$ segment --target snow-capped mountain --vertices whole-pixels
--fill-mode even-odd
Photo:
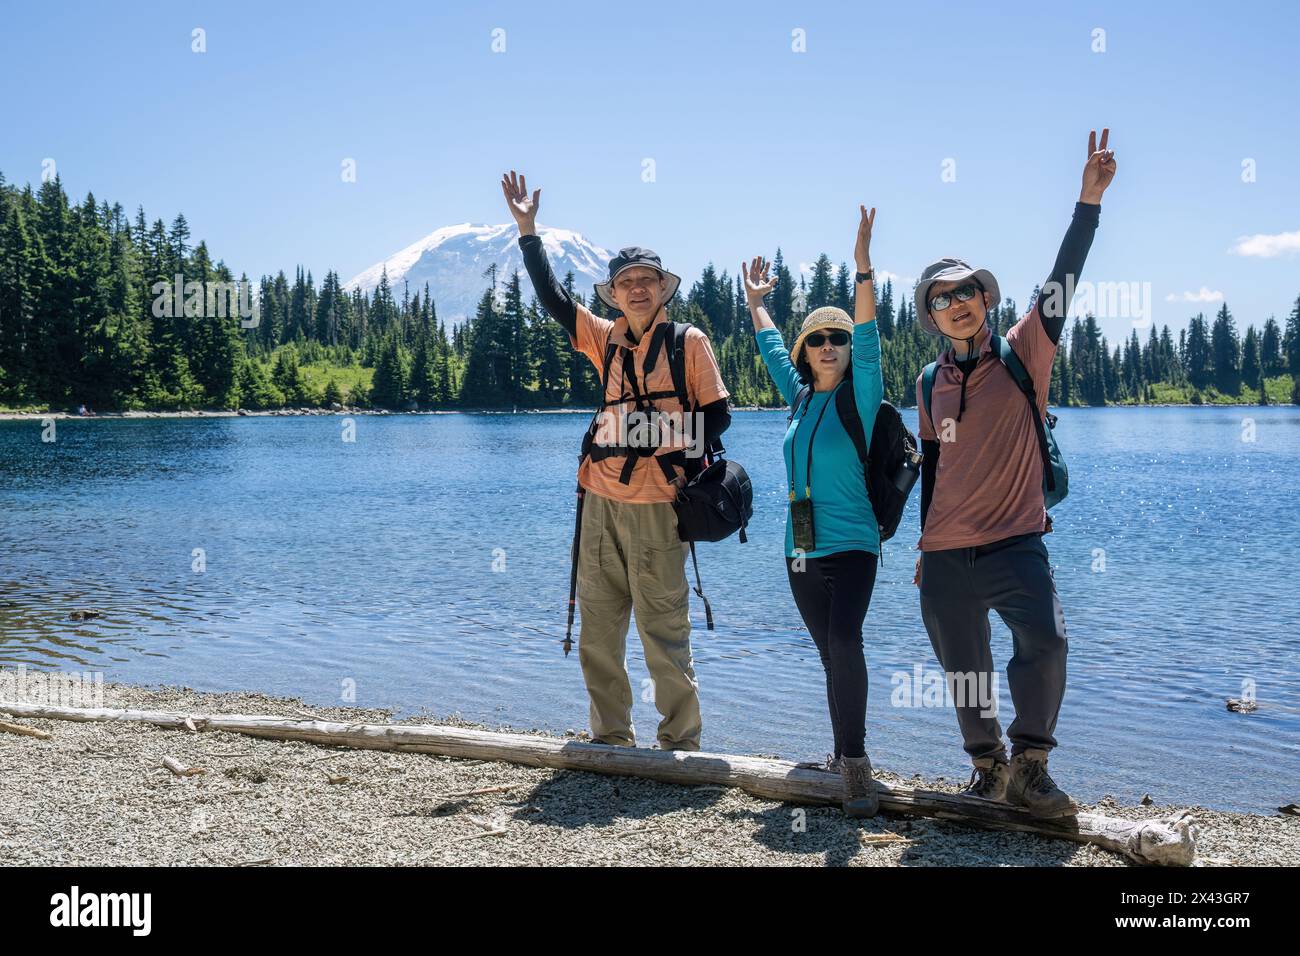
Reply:
[[[498,267],[498,287],[515,269],[521,272],[526,299],[531,296],[518,243],[518,230],[514,223],[487,225],[466,223],[441,228],[347,281],[346,290],[358,288],[369,294],[378,284],[385,269],[394,297],[400,302],[405,281],[411,294],[422,293],[427,281],[440,319],[450,323],[473,315],[489,281],[482,275],[494,262]],[[575,273],[575,289],[588,298],[593,284],[606,278],[611,253],[592,243],[575,231],[537,226],[553,271],[562,282],[567,271]]]

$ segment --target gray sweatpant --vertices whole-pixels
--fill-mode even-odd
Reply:
[[[1027,534],[976,547],[923,552],[920,588],[920,610],[934,650],[952,688],[954,680],[994,687],[988,611],[996,611],[1013,634],[1013,654],[1005,672],[1016,715],[1008,730],[1013,756],[1029,748],[1049,750],[1057,745],[1053,735],[1065,689],[1067,642],[1064,617],[1041,534]],[[1007,759],[998,719],[970,695],[954,693],[958,722],[966,751],[973,760]]]

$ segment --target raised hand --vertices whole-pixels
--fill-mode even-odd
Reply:
[[[854,256],[858,271],[865,272],[871,268],[870,251],[871,236],[876,210],[872,207],[869,213],[865,205],[860,205],[861,218],[858,228]]]
[[[539,206],[540,188],[536,189],[530,198],[527,190],[525,177],[512,170],[503,176],[501,185],[510,211],[520,229],[521,235],[534,235],[536,215]]]
[[[769,264],[762,256],[756,256],[750,264],[742,263],[741,268],[747,301],[752,303],[759,301],[774,288],[778,278],[774,275],[769,278]]]
[[[1099,144],[1095,130],[1090,131],[1087,160],[1083,172],[1080,202],[1099,204],[1103,194],[1113,179],[1116,171],[1115,152],[1107,148],[1109,129],[1103,128]]]

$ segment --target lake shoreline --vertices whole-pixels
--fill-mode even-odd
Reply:
[[[9,865],[328,865],[569,865],[1126,866],[1125,858],[1093,847],[1010,832],[985,831],[925,818],[882,815],[867,821],[850,821],[835,807],[806,807],[806,829],[791,827],[792,807],[727,788],[678,786],[639,779],[411,753],[327,748],[301,742],[266,740],[218,731],[193,734],[128,722],[82,723],[61,720],[13,719],[52,735],[48,740],[0,732],[0,763],[15,768],[0,791],[0,857]],[[392,722],[390,710],[308,707],[301,700],[253,693],[205,693],[186,688],[104,684],[104,705],[196,714],[241,713],[360,722]],[[1197,809],[1200,865],[1296,865],[1300,860],[1300,818]],[[1105,797],[1091,809],[1132,820],[1162,816],[1183,807],[1121,806]],[[451,716],[436,717],[440,724],[558,737],[541,731],[482,726]],[[953,791],[953,783],[902,778],[878,769],[884,780]],[[165,756],[204,773],[180,777],[162,766]],[[421,714],[395,723],[428,723],[433,715]],[[875,843],[889,833],[907,841]],[[587,734],[569,730],[567,739],[584,739]]]
[[[264,410],[246,410],[204,409],[159,411],[145,410],[97,413],[93,415],[82,415],[72,412],[32,412],[0,411],[0,420],[90,420],[177,419],[362,415],[390,417],[399,415],[430,416],[472,414],[562,414],[591,415],[592,409],[561,407],[508,409],[498,408],[477,408],[422,410],[399,410],[341,407],[337,408],[287,408]],[[1068,409],[1103,408],[1151,409],[1156,408],[1251,408],[1300,407],[1276,404],[1243,403],[1168,403],[1114,404],[1103,406],[1067,406]],[[743,412],[788,411],[788,406],[770,407],[750,406],[732,406],[730,410]],[[1059,410],[1061,406],[1048,406]]]

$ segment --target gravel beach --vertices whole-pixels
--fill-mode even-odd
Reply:
[[[683,787],[636,779],[425,755],[324,748],[306,743],[263,740],[219,731],[190,734],[134,723],[92,723],[4,718],[54,735],[48,740],[0,732],[0,865],[531,865],[1126,866],[1126,859],[1096,848],[1021,834],[980,831],[933,820],[882,815],[870,821],[848,821],[837,808],[787,806],[718,787]],[[1300,865],[1300,819],[1178,807],[1122,807],[1105,800],[1090,809],[1131,820],[1193,809],[1200,828],[1199,865]],[[299,700],[244,693],[201,693],[185,689],[105,685],[105,706],[202,714],[234,713],[363,722],[390,722],[387,711],[307,707]],[[878,772],[886,780],[953,790],[957,781],[925,781]],[[181,778],[162,766],[165,756],[206,772]],[[401,722],[479,725],[426,713]]]

